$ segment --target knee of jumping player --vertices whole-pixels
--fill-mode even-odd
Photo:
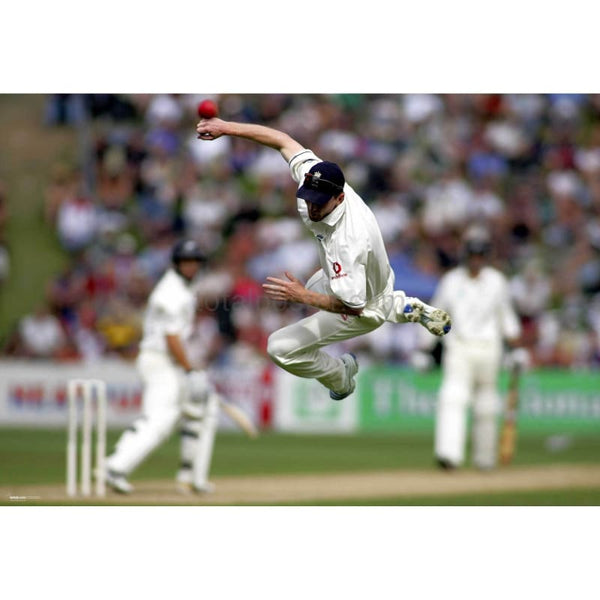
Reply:
[[[297,349],[295,342],[288,337],[280,334],[280,332],[274,332],[269,336],[267,346],[267,352],[275,364],[281,366],[285,366]]]

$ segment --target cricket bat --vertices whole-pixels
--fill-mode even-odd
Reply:
[[[500,464],[505,465],[510,464],[515,454],[517,437],[517,414],[519,399],[519,386],[521,371],[521,365],[516,364],[511,367],[504,418],[499,441],[499,452]]]
[[[250,438],[254,438],[258,437],[258,431],[247,415],[238,407],[219,396],[219,403],[221,408]]]

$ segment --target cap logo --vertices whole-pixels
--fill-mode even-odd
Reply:
[[[343,191],[343,187],[329,180],[322,178],[322,174],[319,170],[313,173],[309,172],[305,174],[304,185],[313,189],[320,190],[329,193],[334,193],[338,194]]]

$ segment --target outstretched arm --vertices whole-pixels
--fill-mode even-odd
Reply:
[[[282,155],[287,162],[296,154],[305,148],[287,134],[272,128],[260,125],[227,121],[216,118],[211,119],[201,119],[197,125],[196,130],[198,134],[198,138],[202,140],[213,140],[225,135],[233,136],[247,139],[253,141],[280,151]]]

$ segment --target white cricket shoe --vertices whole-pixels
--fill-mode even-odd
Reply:
[[[176,488],[179,493],[184,494],[191,494],[193,490],[192,488],[193,478],[193,472],[191,468],[180,468],[176,476]]]
[[[128,481],[124,475],[107,469],[105,481],[107,485],[116,492],[123,494],[129,494],[133,491],[133,487]]]
[[[176,486],[177,492],[184,495],[201,494],[208,494],[212,493],[216,490],[216,486],[211,482],[207,482],[203,484],[198,486],[191,484],[181,482],[177,482]]]
[[[431,333],[437,336],[442,336],[447,334],[451,329],[451,319],[448,313],[443,310],[428,305],[417,298],[407,298],[403,313],[407,321],[414,323],[419,323],[427,329]]]
[[[331,390],[330,391],[330,397],[334,400],[338,401],[347,397],[353,393],[356,384],[354,378],[359,368],[357,360],[355,355],[351,353],[346,353],[339,358],[344,362],[348,383],[348,387],[346,392],[341,393],[337,393]]]
[[[193,485],[192,488],[195,493],[203,494],[207,494],[214,493],[216,489],[216,487],[214,483],[207,481],[200,485]]]
[[[187,468],[178,470],[176,478],[176,488],[179,493],[188,495],[194,493],[213,493],[217,487],[211,482],[205,482],[204,484],[197,486],[193,484],[193,473],[192,469]]]

